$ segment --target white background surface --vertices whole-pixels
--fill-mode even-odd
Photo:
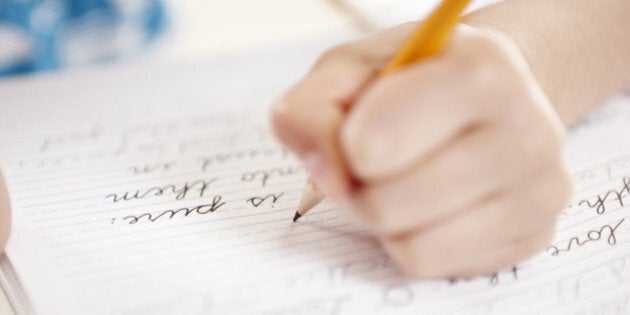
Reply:
[[[350,33],[365,30],[367,26],[372,29],[396,24],[411,19],[410,12],[429,9],[436,1],[421,1],[405,0],[388,1],[380,0],[298,0],[269,0],[265,1],[247,0],[224,0],[220,1],[188,0],[166,0],[171,20],[170,29],[160,42],[142,59],[160,63],[187,62],[224,54],[263,47],[291,44],[343,33]],[[0,294],[0,314],[14,314],[3,294]],[[418,12],[417,17],[422,16],[423,12]]]
[[[171,20],[170,29],[161,41],[147,55],[159,63],[184,62],[211,57],[217,55],[269,46],[289,45],[293,42],[303,42],[313,38],[318,38],[341,31],[347,31],[353,28],[352,18],[340,11],[330,2],[322,0],[269,0],[265,1],[247,0],[230,0],[214,1],[192,0],[166,0]],[[3,292],[0,289],[0,314],[5,315],[14,314]]]

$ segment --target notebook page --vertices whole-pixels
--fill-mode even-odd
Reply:
[[[159,69],[139,68],[129,70],[67,75],[63,81],[50,77],[0,85],[1,106],[0,113],[0,162],[6,175],[14,208],[14,228],[7,254],[28,301],[38,314],[344,314],[555,313],[627,313],[630,294],[630,244],[627,200],[630,182],[630,142],[623,133],[630,125],[630,98],[619,96],[571,131],[566,150],[575,179],[576,195],[559,220],[559,235],[545,252],[512,268],[479,278],[453,281],[415,281],[403,278],[372,237],[348,220],[330,203],[325,202],[295,225],[291,220],[306,176],[304,168],[271,138],[267,124],[267,104],[306,69],[318,51],[296,49],[180,67]]]

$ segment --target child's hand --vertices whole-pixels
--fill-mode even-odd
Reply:
[[[0,253],[2,253],[8,239],[10,230],[11,222],[11,216],[9,198],[4,179],[1,170],[0,172]]]
[[[273,110],[273,126],[279,139],[302,158],[309,168],[318,187],[367,226],[380,239],[391,256],[409,273],[423,277],[468,276],[495,271],[532,255],[544,248],[554,235],[556,217],[571,195],[571,182],[562,158],[564,127],[515,44],[497,33],[460,26],[448,47],[438,56],[404,68],[383,78],[376,78],[378,72],[413,28],[413,25],[404,25],[333,49],[322,57],[307,76],[283,97]]]

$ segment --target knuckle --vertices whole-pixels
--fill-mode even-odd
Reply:
[[[487,57],[483,60],[493,61],[493,64],[497,64],[506,63],[511,64],[514,60],[514,56],[519,50],[515,43],[510,39],[508,37],[497,32],[487,31],[479,31],[469,38],[470,44],[469,42],[470,47],[473,47],[473,55]]]
[[[500,69],[495,61],[489,56],[485,56],[473,54],[473,55],[464,58],[465,60],[460,63],[460,79],[472,85],[475,90],[480,90],[483,92],[492,92],[496,93],[496,89],[501,85],[496,84],[496,80],[499,80],[501,76]]]
[[[460,53],[459,56],[464,63],[464,69],[466,74],[471,75],[475,78],[485,79],[493,77],[486,74],[492,74],[499,70],[501,62],[504,61],[502,57],[506,54],[503,41],[502,41],[492,34],[478,33],[473,36],[467,37],[465,45],[468,49],[465,49],[466,53]]]
[[[467,88],[464,91],[469,98],[466,102],[475,106],[475,116],[486,117],[501,116],[505,116],[510,106],[505,106],[503,99],[505,99],[507,85],[505,84],[506,80],[506,74],[496,60],[493,60],[491,56],[474,55],[462,57],[464,60],[456,63],[457,69],[457,76],[461,86]]]
[[[496,32],[482,32],[477,38],[485,49],[484,53],[490,53],[496,56],[503,56],[507,55],[511,53],[511,49],[510,49],[513,45],[510,40]]]
[[[510,40],[492,32],[476,32],[475,35],[469,36],[463,44],[467,49],[463,49],[464,53],[457,53],[458,65],[460,78],[474,89],[475,94],[479,97],[479,105],[491,110],[492,116],[514,116],[517,120],[523,116],[519,113],[514,113],[515,109],[519,111],[517,106],[506,106],[506,102],[514,104],[520,102],[514,98],[515,89],[522,81],[522,67],[523,59],[515,45]]]

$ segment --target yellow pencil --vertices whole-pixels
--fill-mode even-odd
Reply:
[[[439,53],[450,37],[450,35],[457,24],[460,16],[471,0],[443,0],[442,2],[414,32],[406,41],[397,53],[382,70],[380,74],[382,76],[391,73],[408,64]],[[309,179],[306,184],[303,193],[301,201],[293,219],[294,223],[316,205],[324,199],[324,195],[320,193],[314,185],[312,180]]]

